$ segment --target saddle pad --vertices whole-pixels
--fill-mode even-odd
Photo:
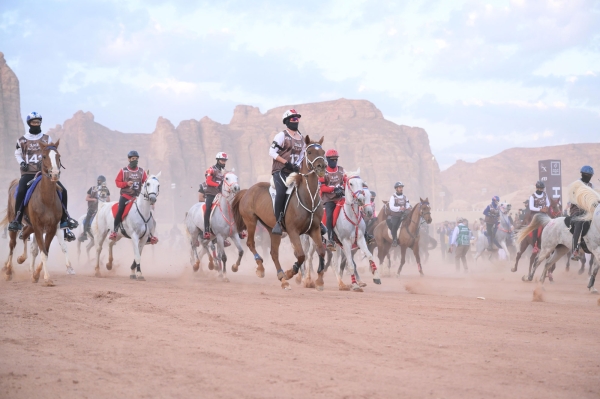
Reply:
[[[537,236],[540,237],[541,237],[542,232],[545,226],[543,226],[538,228],[537,227]],[[534,230],[527,235],[531,238],[533,238],[533,232],[536,231],[536,230]]]
[[[134,203],[134,200],[129,200],[131,201],[127,202],[122,216],[122,220],[126,220],[125,219],[129,212],[131,208]],[[114,204],[113,203],[112,210],[113,217],[116,217],[116,215],[118,211],[118,202]]]
[[[218,204],[220,200],[220,194],[216,195],[211,206],[211,212],[213,211]],[[202,209],[203,214],[206,210],[206,203],[203,203],[202,208]]]
[[[336,205],[334,209],[333,218],[333,226],[335,227],[342,208],[345,203],[345,198],[342,198]],[[322,222],[325,226],[326,224],[326,214],[325,212],[323,213]]]
[[[29,183],[29,187],[27,190],[25,198],[23,202],[23,207],[27,206],[37,185],[41,180],[42,176],[40,173],[39,175]],[[57,189],[57,193],[60,199],[62,200],[62,192],[58,187]],[[16,198],[18,189],[17,191],[16,189],[15,192],[14,197]]]
[[[591,223],[591,221],[584,221],[583,223],[581,235],[581,240],[583,243],[583,238],[587,233],[589,230]],[[574,225],[571,221],[572,216],[566,216],[564,222],[567,228],[569,228],[570,233],[573,234],[574,232]]]

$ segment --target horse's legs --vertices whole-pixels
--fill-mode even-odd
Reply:
[[[287,288],[289,285],[285,278],[285,274],[282,269],[279,260],[279,248],[281,241],[281,236],[272,234],[269,230],[271,242],[271,248],[270,253],[276,269],[277,274],[277,278],[282,282],[282,288]],[[257,274],[260,278],[259,270],[262,265],[262,259],[261,257],[259,265],[257,268]],[[262,271],[264,277],[264,267]]]
[[[232,238],[235,245],[238,250],[238,258],[236,262],[232,267],[232,272],[237,272],[239,267],[241,263],[241,259],[242,259],[244,253],[239,236],[239,234],[235,233],[234,233]]]
[[[220,234],[216,236],[217,244],[217,253],[218,259],[220,259],[222,263],[222,267],[218,271],[218,278],[225,282],[230,282],[226,276],[226,265],[227,257],[225,253],[224,246],[224,237]]]
[[[265,274],[264,263],[263,259],[256,250],[255,236],[256,232],[256,227],[257,221],[256,216],[253,215],[247,219],[243,219],[246,225],[248,235],[246,243],[247,246],[252,253],[257,264],[256,273],[259,278],[264,278]],[[271,255],[273,252],[273,242],[274,238],[271,234],[270,228],[265,227],[267,230],[271,239]],[[266,239],[263,234],[263,239]]]
[[[319,266],[317,270],[317,274],[318,276],[315,283],[314,283],[309,286],[307,281],[304,285],[308,288],[314,287],[321,292],[324,288],[323,276],[325,272],[325,257],[326,251],[322,241],[322,237],[319,230],[313,229],[314,230],[309,234],[313,241],[313,244],[311,250],[311,260],[312,258],[312,254],[316,251],[319,258]],[[309,273],[308,275],[310,279],[310,270],[312,268],[312,264],[309,264]],[[312,283],[312,278],[309,282]]]
[[[514,266],[511,270],[512,272],[516,272],[517,270],[519,261],[522,255],[525,251],[529,245],[527,242],[527,240],[523,240],[520,244],[520,246],[519,250],[516,255],[515,265]],[[530,267],[533,260],[533,259],[534,258],[530,259]]]
[[[75,273],[74,269],[71,267],[71,263],[69,259],[68,253],[68,249],[66,244],[62,230],[58,229],[55,235],[58,241],[62,251],[65,257],[65,261],[67,274],[72,275],[76,274]]]
[[[12,278],[12,272],[13,274],[12,266],[12,262],[14,250],[15,246],[16,246],[17,232],[13,231],[9,231],[8,236],[9,234],[9,254],[4,266],[5,275],[5,279],[9,282]]]
[[[333,266],[334,273],[338,281],[338,284],[339,290],[344,291],[349,291],[351,287],[349,287],[343,283],[341,275],[341,263],[342,251],[338,250],[332,255],[336,257],[335,258]]]
[[[358,237],[357,243],[359,247],[366,256],[369,261],[370,270],[373,275],[373,282],[376,284],[381,284],[381,278],[378,270],[374,261],[372,253],[368,249],[368,247],[364,235],[360,234],[359,239]]]
[[[134,255],[134,260],[132,266],[131,265],[130,279],[135,279],[139,281],[145,281],[141,271],[141,255],[143,247],[145,244],[145,235],[141,239],[135,234],[131,234],[131,242],[133,247]],[[109,243],[109,255],[112,261],[112,248]]]
[[[300,268],[304,262],[306,257],[302,247],[300,236],[297,232],[293,231],[292,232],[288,232],[288,236],[294,250],[294,255],[298,261],[294,263],[292,268],[287,270],[285,273],[285,279],[290,280],[297,274]]]
[[[21,233],[22,240],[24,245],[23,250],[23,254],[18,257],[17,259],[17,263],[20,264],[24,263],[27,258],[27,243],[28,239],[33,231],[32,227],[27,225],[23,229]]]
[[[592,271],[592,267],[595,262],[595,258],[594,254],[592,254],[590,260],[589,264],[589,268],[588,275],[591,276]]]
[[[588,285],[587,287],[591,293],[597,294],[598,290],[594,287],[595,280],[597,275],[600,268],[600,263],[597,263],[594,268],[589,279]]]
[[[37,240],[33,239],[30,247],[31,257],[29,270],[32,275],[33,275],[35,268],[35,262],[39,253],[39,248],[37,242]],[[24,240],[25,244],[26,240]]]
[[[311,274],[313,270],[312,263],[314,254],[316,250],[316,243],[310,243],[310,239],[309,237],[308,260],[303,263],[303,267],[305,271],[304,280],[304,288],[316,288],[315,282],[313,282]]]
[[[88,262],[91,260],[90,257],[90,251],[91,249],[95,244],[94,236],[90,235],[90,242],[86,245],[86,250],[87,260]]]
[[[396,276],[399,277],[403,266],[405,264],[406,254],[407,247],[403,246],[401,246],[401,260],[399,268],[398,268]]]
[[[530,272],[528,276],[523,276],[522,280],[525,281],[532,281],[536,270],[538,266],[550,256],[554,250],[554,248],[550,249],[541,247],[542,248],[535,260]]]
[[[39,235],[40,239],[37,240],[38,245],[41,251],[41,265],[37,269],[34,275],[35,282],[39,280],[40,269],[43,269],[44,273],[44,286],[52,286],[54,285],[50,278],[48,271],[47,263],[48,259],[48,255],[51,243],[56,233],[57,232],[50,229],[44,236],[40,230]],[[39,234],[35,234],[36,240]]]
[[[583,274],[586,268],[586,260],[585,253],[583,257],[582,255],[580,258],[580,262],[581,266],[578,272],[579,275]]]
[[[358,292],[363,292],[362,288],[359,285],[356,278],[357,272],[355,263],[352,254],[352,244],[353,244],[349,238],[345,238],[347,239],[342,240],[343,248],[343,254],[346,259],[346,267],[351,275],[351,286],[353,291]]]
[[[113,266],[113,259],[114,261],[113,254],[113,247],[116,243],[118,241],[109,240],[108,251],[108,261],[106,265],[107,270],[111,270]],[[117,240],[119,239],[118,237]]]

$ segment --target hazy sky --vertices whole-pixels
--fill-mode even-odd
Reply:
[[[176,0],[54,1],[1,0],[0,5],[0,49],[20,79],[23,116],[32,110],[43,113],[45,129],[69,119],[77,110],[91,111],[102,125],[125,132],[153,132],[158,115],[166,117],[176,125],[182,120],[206,116],[227,124],[237,103],[259,106],[262,112],[279,105],[345,98],[371,100],[392,122],[426,128],[435,155],[443,168],[460,159],[471,161],[517,146],[537,146],[598,140],[600,127],[600,1],[434,1],[226,1],[205,2]]]

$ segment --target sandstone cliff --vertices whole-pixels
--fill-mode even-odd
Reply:
[[[7,64],[4,58],[4,54],[0,51],[0,141],[2,145],[0,152],[1,159],[0,166],[4,172],[9,167],[14,167],[16,164],[13,156],[16,140],[25,132],[20,110],[20,101],[19,82],[15,74]],[[0,178],[0,182],[6,179]]]

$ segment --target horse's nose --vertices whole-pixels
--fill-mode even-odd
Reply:
[[[240,186],[236,184],[233,188],[233,192],[236,193],[238,193],[240,190]]]
[[[157,199],[156,195],[152,194],[151,194],[149,198],[151,204],[154,205]]]

